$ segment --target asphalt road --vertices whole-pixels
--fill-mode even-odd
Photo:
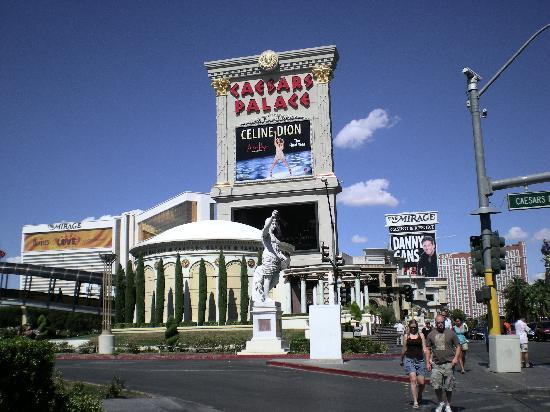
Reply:
[[[202,411],[309,411],[352,411],[356,410],[393,411],[412,410],[409,404],[409,386],[403,383],[381,381],[265,366],[266,360],[166,361],[125,361],[59,360],[56,365],[67,379],[107,384],[115,374],[125,381],[127,388],[141,391],[169,398],[183,410]],[[476,377],[468,374],[458,376],[457,388],[453,401],[453,411],[539,411],[550,410],[550,400],[548,396],[518,394],[503,394],[480,387],[478,391],[469,391],[459,381]],[[550,343],[533,343],[529,344],[532,360],[539,368],[548,368],[548,375],[550,379]],[[473,342],[470,346],[471,362],[482,366],[488,358],[483,342]],[[434,391],[427,387],[422,410],[432,410],[436,407]],[[488,373],[479,371],[470,373]]]
[[[195,402],[197,410],[211,408],[227,411],[348,411],[369,409],[398,411],[411,409],[408,403],[408,387],[402,383],[385,382],[270,367],[266,366],[265,360],[240,360],[236,361],[58,361],[56,365],[66,379],[79,380],[104,384],[109,382],[114,374],[126,382],[126,388],[138,390],[189,402]]]

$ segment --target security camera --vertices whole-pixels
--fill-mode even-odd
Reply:
[[[469,79],[472,78],[476,78],[481,81],[482,77],[470,68],[468,67],[465,68],[464,67],[462,71]]]
[[[488,112],[486,108],[482,109],[481,117],[484,118],[486,118],[488,114]]]
[[[326,176],[321,176],[320,179],[322,182],[327,182],[328,180]]]

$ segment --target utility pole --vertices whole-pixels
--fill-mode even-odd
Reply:
[[[489,205],[489,197],[496,190],[550,181],[550,172],[546,172],[532,175],[496,180],[492,180],[487,177],[485,163],[483,138],[481,124],[481,118],[486,116],[486,110],[480,112],[479,99],[488,88],[535,38],[546,29],[550,28],[550,23],[537,31],[497,72],[478,93],[478,82],[483,78],[470,68],[464,68],[463,72],[467,78],[467,91],[468,97],[467,106],[471,112],[475,155],[478,198],[478,208],[471,213],[480,217],[481,237],[483,252],[483,261],[485,284],[490,290],[490,299],[487,306],[488,310],[489,333],[494,340],[494,345],[489,345],[490,363],[496,365],[494,371],[509,371],[507,370],[500,370],[496,360],[499,349],[498,337],[500,336],[500,319],[498,309],[498,303],[495,278],[492,267],[491,244],[492,231],[491,224],[491,214],[500,213],[494,208]]]

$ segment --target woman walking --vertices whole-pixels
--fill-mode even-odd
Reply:
[[[461,318],[455,318],[454,322],[453,329],[457,336],[461,347],[461,357],[459,361],[461,368],[461,373],[464,374],[465,370],[466,353],[468,350],[468,341],[465,334],[468,330],[467,324],[462,322]]]
[[[403,340],[403,347],[401,357],[401,366],[404,366],[406,374],[409,376],[410,381],[411,393],[413,401],[413,408],[418,409],[422,401],[422,395],[425,385],[425,377],[426,373],[424,355],[426,348],[425,339],[422,333],[419,332],[417,320],[413,320],[409,321],[408,328]]]

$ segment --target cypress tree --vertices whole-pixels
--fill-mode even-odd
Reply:
[[[125,276],[124,269],[119,262],[116,274],[116,284],[115,307],[115,323],[124,323],[125,317],[124,313],[125,307]]]
[[[177,257],[175,269],[175,318],[176,324],[182,323],[184,310],[183,279],[182,268],[179,254],[177,254]]]
[[[131,261],[129,260],[126,267],[126,278],[125,301],[125,323],[133,323],[134,317],[134,313],[136,302],[136,298],[135,277]]]
[[[198,308],[198,324],[200,325],[204,324],[205,319],[206,305],[206,299],[207,295],[206,288],[207,279],[206,274],[206,268],[205,264],[204,259],[201,258],[199,269],[199,285]]]
[[[139,256],[136,271],[136,277],[135,281],[136,285],[136,324],[140,325],[145,323],[145,291],[144,268],[144,264],[142,256]]]
[[[241,282],[240,301],[240,314],[241,322],[243,323],[247,322],[248,318],[249,297],[248,290],[248,278],[247,265],[245,257],[243,255],[241,262],[241,270],[240,277]]]
[[[157,273],[156,296],[156,322],[162,325],[163,321],[164,303],[165,285],[164,268],[163,261],[161,257],[157,263]]]
[[[219,263],[218,267],[219,269],[218,273],[219,289],[218,303],[219,313],[219,324],[222,325],[226,323],[227,317],[227,271],[225,263],[225,258],[223,252],[224,251],[220,251],[219,258]]]

